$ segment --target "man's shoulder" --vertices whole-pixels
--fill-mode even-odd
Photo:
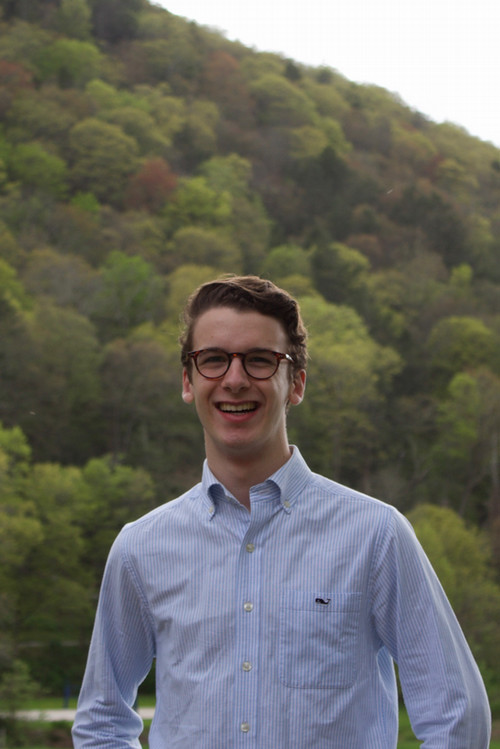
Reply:
[[[361,491],[339,483],[334,480],[320,474],[312,473],[308,486],[308,493],[314,501],[326,501],[335,509],[341,507],[347,511],[379,515],[388,519],[399,512],[393,505]]]
[[[157,528],[181,521],[189,516],[191,507],[200,494],[201,490],[201,483],[194,486],[179,496],[160,505],[137,519],[126,524],[120,534],[131,535],[139,535],[143,533],[147,534],[152,527]]]

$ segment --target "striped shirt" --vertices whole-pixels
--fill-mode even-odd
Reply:
[[[133,709],[138,688],[156,658],[156,708],[148,743],[154,749],[396,749],[398,704],[393,662],[397,661],[405,700],[415,733],[426,749],[488,749],[491,718],[482,679],[447,599],[407,520],[392,507],[311,472],[296,447],[290,460],[268,480],[251,489],[251,514],[218,483],[205,462],[201,484],[122,529],[112,548],[104,576],[85,678],[73,731],[75,748],[117,749],[138,746],[142,722]]]

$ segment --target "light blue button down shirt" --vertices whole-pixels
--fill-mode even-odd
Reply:
[[[251,514],[224,490],[205,463],[202,482],[182,496],[123,528],[112,548],[104,576],[88,664],[74,728],[75,748],[113,749],[140,746],[141,721],[133,709],[137,688],[156,658],[157,703],[149,738],[150,749],[395,749],[397,744],[397,691],[392,660],[398,661],[403,690],[415,733],[427,749],[488,749],[491,717],[482,680],[451,608],[408,522],[394,508],[310,472],[296,447],[290,460],[267,481],[251,489]]]

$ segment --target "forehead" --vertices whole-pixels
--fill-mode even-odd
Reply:
[[[254,311],[240,310],[228,307],[215,307],[201,314],[194,324],[193,335],[193,348],[198,349],[210,347],[222,348],[229,351],[243,351],[253,348],[264,348],[278,351],[287,352],[288,348],[288,337],[282,323],[275,318]]]

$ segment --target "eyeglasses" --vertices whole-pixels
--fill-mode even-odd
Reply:
[[[239,357],[247,375],[255,379],[262,380],[270,379],[277,371],[282,360],[293,362],[292,357],[288,354],[262,349],[256,349],[245,353],[235,352],[227,352],[221,349],[210,348],[190,352],[186,355],[193,360],[197,370],[206,379],[217,379],[223,377],[229,369],[234,358]]]

